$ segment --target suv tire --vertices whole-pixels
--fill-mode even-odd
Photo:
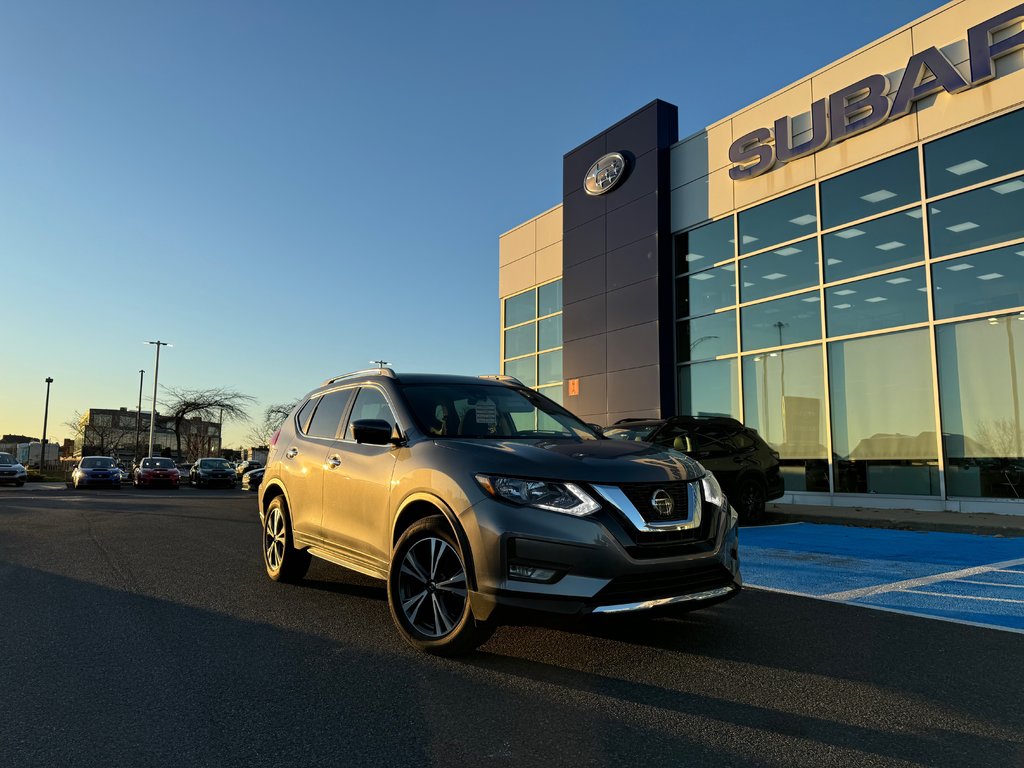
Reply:
[[[476,621],[470,606],[465,561],[460,547],[444,517],[438,515],[421,519],[408,528],[399,539],[392,556],[387,587],[389,607],[394,621],[404,639],[416,649],[438,655],[453,656],[471,651],[486,641],[494,631],[493,623]]]
[[[760,481],[753,477],[743,478],[738,486],[734,506],[741,521],[750,522],[758,519],[765,513],[766,493],[764,487]]]
[[[268,577],[274,581],[289,583],[300,581],[308,571],[311,561],[311,556],[307,551],[294,548],[287,506],[282,496],[277,496],[269,504],[265,517],[262,538],[262,552],[263,560]]]

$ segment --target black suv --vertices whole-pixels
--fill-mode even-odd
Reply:
[[[741,520],[750,521],[763,514],[766,502],[784,495],[784,483],[780,470],[779,454],[766,443],[755,430],[732,418],[721,417],[678,416],[666,419],[623,419],[604,431],[604,435],[616,439],[644,442],[682,452],[696,459],[718,479]]]
[[[333,377],[301,399],[273,438],[259,497],[264,569],[275,582],[302,579],[314,556],[385,581],[391,614],[402,636],[417,649],[438,653],[457,653],[481,644],[499,620],[525,610],[565,616],[693,609],[732,598],[740,589],[736,517],[714,476],[687,455],[645,444],[606,439],[555,402],[509,378],[396,374],[388,368]]]

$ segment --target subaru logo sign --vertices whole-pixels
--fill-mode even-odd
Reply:
[[[674,509],[674,502],[670,494],[663,489],[658,489],[653,495],[651,499],[651,505],[660,517],[664,518],[668,518],[672,516]]]
[[[589,169],[584,180],[584,188],[587,194],[594,196],[603,194],[611,190],[622,180],[626,167],[626,160],[624,156],[616,151],[605,155],[598,159]]]

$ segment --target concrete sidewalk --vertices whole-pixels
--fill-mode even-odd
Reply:
[[[774,524],[796,522],[806,522],[839,525],[906,530],[951,532],[993,536],[1014,537],[1024,536],[1024,515],[944,512],[932,512],[903,509],[877,509],[865,507],[843,507],[770,503],[766,506],[766,515],[756,524]]]

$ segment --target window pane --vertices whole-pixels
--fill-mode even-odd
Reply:
[[[817,238],[812,238],[782,248],[742,260],[740,266],[742,280],[740,293],[742,302],[749,301],[789,292],[817,284],[819,280]]]
[[[683,366],[678,369],[679,385],[679,413],[683,415],[717,415],[735,417],[739,413],[737,359],[706,362]]]
[[[911,210],[861,224],[824,236],[823,243],[826,282],[830,282],[924,260],[923,233],[920,210]]]
[[[676,264],[676,274],[680,274],[704,267],[734,257],[734,241],[733,221],[732,216],[677,235],[674,241]]]
[[[1006,241],[1024,236],[1024,178],[1018,178],[939,201],[929,206],[929,227],[932,258]]]
[[[505,300],[505,325],[510,326],[531,320],[535,318],[535,291],[531,290]]]
[[[532,388],[536,383],[536,357],[533,356],[512,361],[506,361],[504,364],[504,374],[514,377],[521,381],[525,385]]]
[[[926,279],[923,267],[920,267],[826,289],[826,304],[827,331],[829,336],[838,336],[927,321]]]
[[[829,491],[825,420],[825,398],[823,352],[820,345],[743,357],[744,422],[756,430],[779,453],[787,491]]]
[[[1022,432],[1020,400],[1024,385],[1024,317],[1013,315],[941,326],[936,329],[943,442],[946,458],[947,496],[1021,498],[1024,494],[1024,436]]]
[[[307,431],[308,435],[332,439],[336,437],[340,426],[341,419],[354,390],[349,388],[341,391],[329,393],[321,397]]]
[[[560,405],[563,404],[563,387],[560,385],[556,386],[552,386],[540,388],[537,390],[542,394]]]
[[[504,354],[506,358],[516,357],[536,352],[536,324],[533,323],[505,331],[505,345]]]
[[[538,349],[549,349],[562,346],[562,316],[555,316],[539,321],[538,326]]]
[[[741,311],[742,349],[748,350],[792,344],[821,338],[820,296],[816,291],[745,307]]]
[[[345,437],[348,440],[355,440],[352,429],[352,423],[358,420],[371,419],[387,421],[394,431],[396,424],[396,420],[383,393],[374,387],[361,387],[357,396],[350,415]]]
[[[538,287],[538,316],[541,317],[562,311],[562,281],[560,280]]]
[[[707,314],[723,307],[735,305],[735,264],[729,264],[721,267],[682,277],[676,279],[676,307],[677,317]]]
[[[924,146],[926,185],[930,197],[1024,169],[1024,144],[1019,140],[1024,131],[1024,110],[1018,110],[1014,112],[930,143]]]
[[[677,362],[712,358],[736,352],[736,323],[735,310],[724,312],[680,322],[677,323]]]
[[[933,391],[928,330],[923,329],[833,343],[829,347],[833,452],[835,456],[836,492],[935,495],[939,493]]]
[[[842,175],[821,184],[821,196],[823,228],[829,228],[851,221],[867,217],[920,200],[920,185],[917,152],[912,150]]]
[[[942,319],[963,315],[1011,308],[1024,305],[1024,246],[1018,245],[934,264],[932,270],[935,312],[937,318]]]
[[[548,384],[562,381],[562,350],[540,354],[538,357],[538,384]]]
[[[810,187],[739,213],[740,254],[749,253],[782,242],[815,233],[817,222],[814,189]]]

